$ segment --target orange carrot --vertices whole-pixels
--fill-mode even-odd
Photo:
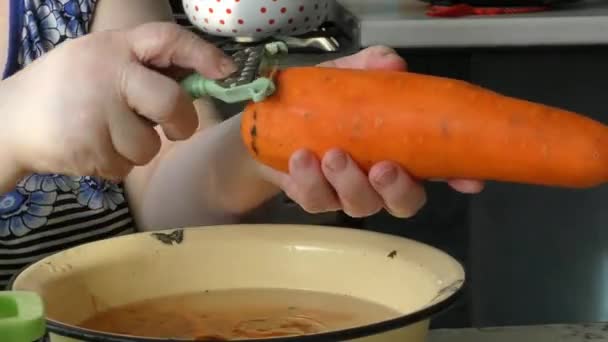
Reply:
[[[390,160],[398,163],[412,175],[420,179],[475,179],[577,188],[594,187],[608,180],[608,126],[576,113],[503,95],[463,81],[399,71],[369,71],[314,67],[293,67],[281,71],[276,75],[277,92],[263,102],[247,104],[242,119],[242,138],[250,153],[259,161],[278,170],[287,171],[289,157],[298,149],[307,148],[321,158],[326,151],[333,148],[343,148],[366,172],[378,161]]]

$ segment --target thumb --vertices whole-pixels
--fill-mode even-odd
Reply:
[[[141,25],[127,32],[127,39],[133,52],[139,61],[145,64],[160,68],[166,68],[177,67],[194,70],[205,77],[213,79],[224,78],[236,71],[236,67],[232,59],[225,55],[220,49],[200,38],[196,34],[173,23],[166,23],[150,23]]]

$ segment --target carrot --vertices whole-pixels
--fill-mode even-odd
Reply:
[[[377,162],[387,160],[396,162],[418,179],[471,179],[532,184],[573,188],[585,188],[599,185],[608,179],[608,131],[606,126],[585,116],[569,111],[503,95],[463,81],[400,71],[370,71],[312,67],[294,67],[280,71],[276,77],[277,91],[264,101],[247,105],[242,117],[241,134],[248,151],[260,162],[282,171],[288,171],[288,161],[293,152],[304,147],[321,158],[328,149],[339,148],[347,152],[363,170],[367,171]]]

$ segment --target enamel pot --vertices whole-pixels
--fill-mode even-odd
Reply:
[[[274,288],[306,290],[350,296],[385,306],[395,311],[394,317],[340,330],[330,330],[297,337],[261,338],[259,342],[323,341],[396,342],[422,342],[426,340],[430,322],[436,314],[449,308],[461,292],[465,277],[462,265],[447,254],[433,247],[409,239],[368,231],[322,226],[282,225],[228,225],[179,229],[153,233],[145,232],[89,243],[49,256],[25,269],[12,280],[9,291],[0,296],[0,331],[0,336],[10,336],[8,331],[23,331],[22,327],[30,326],[30,338],[40,333],[42,311],[46,319],[46,327],[51,342],[95,341],[102,342],[168,342],[173,340],[89,330],[79,326],[82,322],[107,309],[145,300],[196,292],[231,289]],[[27,294],[39,296],[41,301]]]

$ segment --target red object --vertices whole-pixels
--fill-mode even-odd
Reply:
[[[537,12],[548,10],[548,6],[518,7],[476,7],[465,4],[459,4],[455,5],[447,6],[433,5],[429,6],[427,13],[428,16],[441,17],[459,17],[473,15],[490,15],[513,14],[517,14]]]

